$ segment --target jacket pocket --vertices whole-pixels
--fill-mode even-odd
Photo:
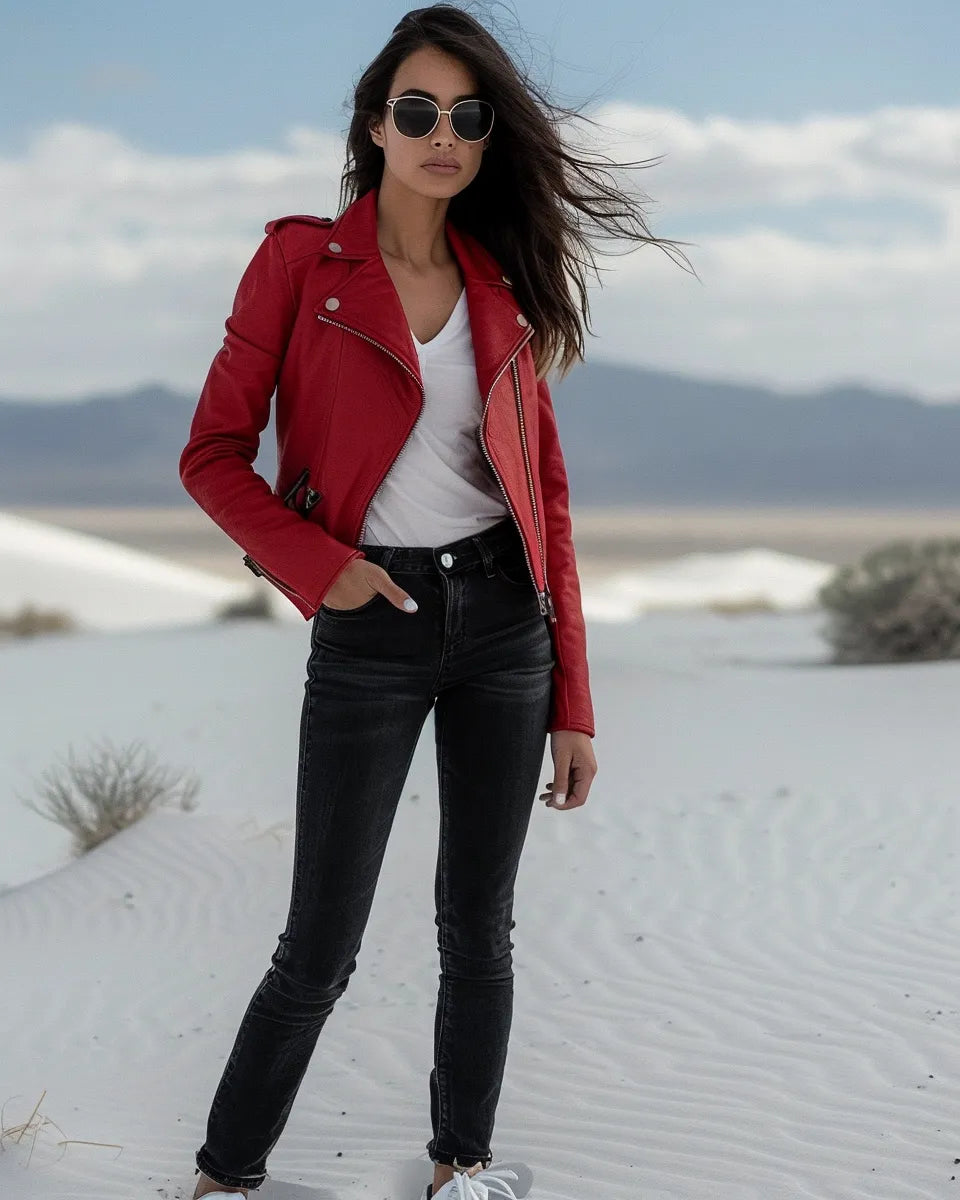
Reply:
[[[311,510],[323,497],[323,493],[309,485],[311,469],[305,466],[296,479],[282,495],[284,504],[304,516],[308,515]]]

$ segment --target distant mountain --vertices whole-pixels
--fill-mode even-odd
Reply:
[[[960,504],[960,404],[930,405],[908,395],[856,387],[839,387],[804,395],[787,395],[758,387],[700,380],[661,372],[598,364],[583,364],[552,390],[570,481],[572,503],[577,506],[661,504],[924,506]],[[158,385],[67,403],[0,399],[0,504],[150,505],[193,504],[178,479],[178,459],[188,435],[197,398]],[[276,470],[273,421],[263,435],[256,467],[272,484]]]
[[[74,402],[0,401],[0,504],[47,504],[125,506],[146,506],[194,503],[178,479],[178,457],[187,439],[197,398],[173,392],[162,386],[149,386],[123,393],[95,396]],[[272,435],[264,440],[270,452]]]
[[[773,390],[624,367],[596,365],[578,367],[554,393],[561,439],[568,462],[573,502],[584,506],[628,503],[772,505],[827,504],[869,506],[948,506],[960,503],[960,403],[931,405],[907,394],[844,385],[806,394],[783,394]]]

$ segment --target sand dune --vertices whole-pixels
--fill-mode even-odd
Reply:
[[[87,629],[144,629],[176,625],[209,618],[226,602],[250,596],[256,585],[268,596],[273,614],[296,625],[304,618],[281,592],[240,569],[244,579],[233,580],[242,551],[232,547],[229,578],[178,560],[190,542],[188,527],[196,532],[195,521],[185,522],[181,512],[160,542],[150,540],[136,513],[87,514],[87,525],[153,545],[153,550],[137,549],[105,537],[18,515],[0,513],[0,612],[13,610],[26,603],[67,609]],[[785,611],[813,607],[817,589],[833,571],[831,564],[758,546],[737,551],[688,553],[653,563],[631,564],[628,558],[601,570],[581,569],[584,615],[596,621],[623,621],[657,609],[696,609],[719,604],[758,604]],[[219,537],[224,535],[201,514]]]
[[[601,773],[583,810],[535,812],[517,890],[515,1027],[493,1147],[498,1158],[523,1158],[536,1171],[531,1200],[903,1200],[951,1196],[959,1157],[957,850],[956,663],[828,668],[812,612],[726,617],[669,613],[589,625]],[[5,972],[0,1014],[7,1035],[0,1074],[5,1126],[25,1120],[45,1088],[41,1114],[53,1121],[28,1148],[3,1143],[0,1195],[151,1200],[190,1196],[207,1107],[239,1020],[284,924],[291,866],[297,731],[308,626],[242,624],[8,642],[1,652],[6,696],[17,696],[18,723],[0,727],[0,798],[5,836],[0,863],[0,932]],[[437,972],[432,885],[437,826],[431,720],[406,782],[357,971],[324,1031],[260,1196],[341,1200],[408,1200],[396,1183],[428,1138],[427,1084]],[[119,741],[145,735],[168,763],[196,768],[204,781],[197,812],[160,811],[71,864],[61,834],[12,800],[63,745],[107,733]],[[57,1149],[60,1137],[120,1144],[122,1150],[73,1143]]]
[[[67,611],[81,628],[91,630],[142,629],[169,626],[209,619],[225,604],[250,597],[253,583],[236,583],[212,573],[100,537],[0,511],[0,612],[11,613],[28,604]],[[291,606],[286,600],[274,606],[278,615],[286,616]]]

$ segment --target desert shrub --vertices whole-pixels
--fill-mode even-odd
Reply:
[[[889,542],[865,554],[858,562],[840,567],[818,591],[818,600],[829,615],[829,623],[821,630],[833,649],[834,663],[896,662],[960,657],[960,539],[932,539],[923,541],[901,540]]]
[[[226,620],[240,618],[275,619],[271,606],[269,595],[265,589],[258,589],[248,597],[230,602],[218,609],[216,613],[216,620]]]
[[[67,611],[55,609],[42,609],[29,602],[11,614],[0,614],[0,632],[19,637],[35,636],[43,633],[72,631],[77,627],[74,619]]]
[[[142,817],[155,806],[172,803],[187,811],[196,807],[194,798],[199,788],[199,778],[174,772],[157,764],[154,755],[137,742],[118,749],[105,740],[83,762],[69,749],[66,761],[44,771],[36,786],[41,800],[36,804],[31,798],[19,797],[31,810],[65,828],[73,837],[72,852],[77,855],[84,853]]]

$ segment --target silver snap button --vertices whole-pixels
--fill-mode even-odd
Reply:
[[[329,310],[335,310],[339,308],[340,302],[338,298],[334,297],[329,297],[325,302],[325,307]]]
[[[454,558],[449,552],[446,552],[441,555],[441,562],[444,567],[449,567],[453,564]]]
[[[341,245],[335,242],[329,242],[328,245],[328,249],[334,252],[340,252],[342,248]]]
[[[523,326],[527,326],[529,323],[527,317],[522,313],[518,313],[516,319],[519,325]]]

